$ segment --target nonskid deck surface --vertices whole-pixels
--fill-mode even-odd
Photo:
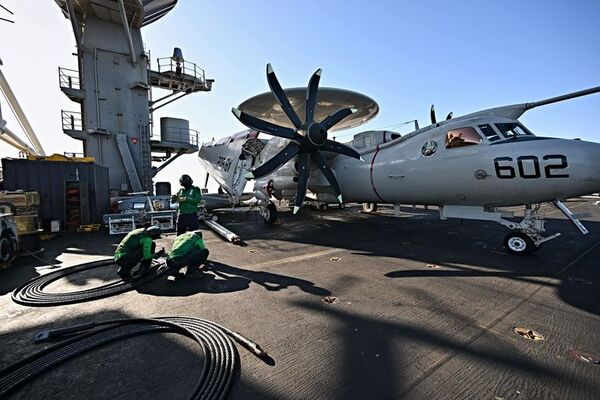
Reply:
[[[30,340],[33,334],[43,329],[112,318],[187,315],[209,319],[240,332],[257,341],[274,358],[276,366],[268,366],[241,348],[241,374],[231,394],[231,399],[595,399],[600,391],[600,366],[575,358],[572,349],[600,357],[600,210],[591,198],[565,203],[576,213],[589,213],[583,220],[591,234],[584,236],[558,212],[548,207],[548,232],[562,231],[563,236],[550,242],[532,257],[509,256],[501,245],[507,229],[492,223],[438,219],[437,211],[403,206],[401,217],[395,219],[392,208],[382,208],[377,215],[362,214],[357,207],[319,212],[305,208],[297,217],[283,209],[280,226],[266,226],[259,215],[241,210],[219,213],[220,221],[250,244],[243,248],[226,243],[207,230],[205,236],[214,270],[201,281],[173,281],[162,278],[132,292],[93,302],[50,308],[29,308],[12,303],[9,293],[24,281],[44,272],[41,261],[21,258],[11,269],[0,271],[0,368],[42,348]],[[203,358],[191,341],[167,333],[134,338],[107,346],[57,367],[12,396],[17,399],[59,398],[64,399],[135,398],[186,399]],[[68,266],[113,255],[118,238],[102,233],[68,234],[44,243],[44,258]],[[115,271],[107,269],[64,279],[49,286],[48,291],[78,290],[117,278]],[[528,340],[512,330],[519,326],[542,334],[545,340]],[[169,248],[174,237],[168,236],[158,244]]]

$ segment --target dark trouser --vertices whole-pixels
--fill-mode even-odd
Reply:
[[[177,221],[177,236],[188,231],[193,231],[198,229],[199,227],[198,217],[196,213],[190,214],[178,214]]]
[[[138,247],[133,253],[126,254],[119,259],[116,263],[120,267],[122,272],[128,273],[140,262],[140,271],[147,271],[151,264],[152,259],[147,260],[143,260],[143,251],[142,247]],[[153,241],[151,250],[153,254],[157,245]]]
[[[173,271],[177,271],[187,266],[188,267],[188,271],[196,269],[207,260],[209,253],[208,249],[196,249],[191,252],[183,256],[167,260],[167,264],[169,268]]]

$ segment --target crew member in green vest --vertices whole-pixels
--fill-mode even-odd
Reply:
[[[199,204],[201,200],[201,192],[199,188],[192,185],[193,181],[189,175],[185,174],[181,176],[179,181],[182,187],[177,194],[172,196],[172,201],[179,203],[177,222],[177,235],[180,235],[185,232],[197,230],[199,226],[197,212]]]
[[[123,279],[127,279],[131,278],[131,271],[139,262],[140,266],[137,273],[141,275],[149,273],[152,259],[158,258],[164,254],[164,248],[156,253],[154,252],[156,247],[154,240],[160,238],[161,234],[160,228],[156,226],[152,226],[147,228],[138,228],[128,233],[118,245],[114,257],[115,261],[119,268],[117,272]]]
[[[201,272],[206,269],[203,265],[208,258],[209,252],[206,248],[202,238],[202,233],[199,229],[195,231],[183,233],[176,238],[168,255],[167,260],[170,275],[178,275],[180,269],[187,267],[186,277],[200,277],[204,274]]]

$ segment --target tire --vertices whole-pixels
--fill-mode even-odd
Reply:
[[[504,245],[507,252],[514,255],[520,255],[522,256],[529,255],[536,251],[536,247],[532,239],[527,235],[521,232],[512,232],[507,235],[504,240]]]
[[[363,212],[368,213],[373,213],[377,211],[377,203],[363,203],[362,208],[363,206]]]
[[[10,263],[13,260],[16,253],[16,242],[13,235],[3,232],[0,238],[0,264]]]
[[[325,203],[321,204],[320,204],[318,208],[320,212],[321,211],[327,211],[329,207],[329,205]]]
[[[278,211],[274,203],[269,203],[266,208],[266,212],[264,218],[264,223],[267,224],[274,224],[278,219]]]

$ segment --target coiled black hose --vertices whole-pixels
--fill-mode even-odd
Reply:
[[[17,303],[23,305],[36,307],[53,306],[77,303],[103,298],[126,292],[145,284],[155,279],[167,271],[154,268],[150,274],[139,276],[134,275],[131,279],[114,281],[104,285],[84,290],[65,293],[47,293],[43,291],[46,286],[55,281],[80,272],[115,264],[114,259],[106,259],[78,265],[53,272],[34,278],[15,289],[12,294],[12,300]],[[154,261],[154,266],[158,267],[158,262]]]
[[[163,317],[148,319],[123,319],[98,322],[52,331],[46,331],[37,335],[36,340],[40,341],[86,330],[86,331],[28,357],[0,371],[0,399],[14,390],[22,386],[46,370],[92,349],[123,339],[138,335],[159,332],[171,332],[184,335],[194,340],[202,349],[205,361],[193,391],[188,399],[222,399],[226,397],[233,383],[233,379],[239,366],[239,356],[232,340],[237,342],[270,365],[274,365],[273,360],[255,343],[238,333],[211,321],[189,317]]]

